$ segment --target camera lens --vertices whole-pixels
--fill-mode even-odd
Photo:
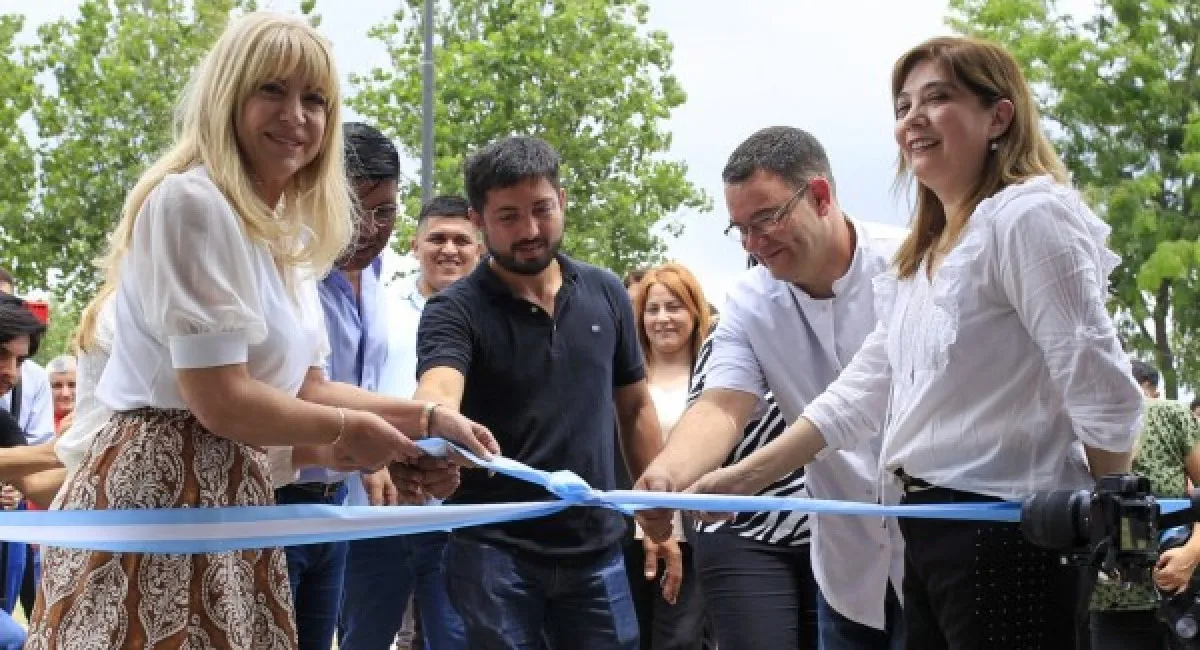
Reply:
[[[1020,529],[1026,538],[1032,543],[1043,548],[1054,550],[1065,550],[1083,546],[1088,542],[1087,515],[1087,505],[1090,501],[1090,492],[1061,490],[1036,493],[1025,500],[1022,507]]]

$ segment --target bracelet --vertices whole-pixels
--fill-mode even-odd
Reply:
[[[334,441],[330,444],[336,445],[340,442],[346,431],[346,417],[344,408],[340,407],[336,407],[340,418],[340,424],[338,434]]]
[[[430,435],[430,427],[434,410],[439,406],[437,402],[430,401],[425,403],[422,409],[419,425],[419,429],[421,438],[428,438]]]

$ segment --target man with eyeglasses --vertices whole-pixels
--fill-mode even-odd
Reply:
[[[745,425],[763,410],[763,397],[771,391],[788,425],[845,369],[876,322],[872,278],[886,269],[900,239],[873,237],[840,209],[827,156],[817,139],[800,129],[773,126],[753,134],[734,151],[722,173],[731,222],[726,230],[761,264],[746,271],[728,297],[703,372],[703,390],[681,418],[663,450],[639,480],[637,488],[658,491],[682,491],[703,475],[758,448],[787,428],[781,426],[744,433]],[[804,551],[788,552],[785,536],[802,546],[802,534],[765,538],[755,535],[763,516],[740,516],[717,530],[699,535],[696,555],[701,584],[712,610],[726,610],[713,618],[721,650],[760,648],[795,649],[814,647],[801,618],[812,605],[800,593],[810,559]],[[903,572],[903,543],[894,522],[872,517],[816,515],[811,539],[811,570],[819,587],[816,604],[819,645],[822,650],[903,648],[902,612],[898,598]],[[857,450],[825,452],[803,470],[807,493],[815,498],[876,503],[879,499],[878,458],[879,438]],[[655,511],[638,514],[648,535],[661,540],[670,534],[670,512]],[[762,494],[779,494],[774,484]]]
[[[387,358],[388,329],[384,317],[385,300],[381,280],[382,253],[391,236],[397,214],[397,192],[399,173],[399,155],[391,141],[374,127],[359,123],[343,124],[346,172],[355,190],[361,212],[355,242],[331,272],[318,285],[330,348],[324,371],[330,380],[352,384],[376,392]],[[296,625],[300,650],[330,649],[337,626],[347,554],[346,541],[286,547],[289,577],[295,603]],[[356,483],[361,477],[319,468],[302,469],[296,481],[275,491],[277,504],[341,504],[347,495],[347,482]],[[364,483],[388,483],[386,468],[375,475],[362,476]]]

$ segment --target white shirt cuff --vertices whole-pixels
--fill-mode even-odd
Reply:
[[[246,331],[228,331],[186,335],[169,336],[168,341],[173,367],[179,369],[208,368],[246,363],[248,356],[248,340]]]

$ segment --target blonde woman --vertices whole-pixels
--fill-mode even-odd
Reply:
[[[63,509],[108,509],[266,505],[272,502],[265,445],[329,446],[340,468],[373,469],[420,454],[408,436],[441,435],[487,455],[498,450],[488,430],[436,405],[381,398],[352,387],[326,381],[320,370],[325,348],[323,323],[314,283],[342,252],[351,235],[351,196],[343,170],[338,78],[328,43],[306,24],[288,17],[255,12],[232,22],[197,70],[181,104],[174,147],[145,173],[129,196],[104,265],[113,312],[113,345],[94,395],[111,414],[97,433],[64,490]],[[296,648],[296,640],[286,566],[280,549],[258,549],[205,555],[119,554],[50,548],[27,643],[29,648],[134,647]]]
[[[632,292],[638,335],[645,360],[648,386],[664,437],[668,435],[687,406],[691,376],[702,344],[712,324],[708,304],[698,280],[685,266],[669,263],[645,272]],[[686,650],[703,648],[705,620],[703,603],[694,566],[693,552],[684,535],[684,524],[678,516],[674,523],[671,538],[660,544],[645,538],[642,556],[626,560],[641,630],[642,646],[656,650]],[[660,587],[653,579],[658,575],[658,561],[666,562]]]
[[[905,503],[980,502],[1020,499],[1034,491],[1090,487],[1093,480],[1069,460],[1072,447],[1082,442],[1094,477],[1128,469],[1143,400],[1105,308],[1107,276],[1119,260],[1104,246],[1108,230],[1068,184],[1065,170],[1042,130],[1030,88],[1013,57],[995,44],[966,38],[937,38],[912,48],[893,67],[892,92],[901,177],[916,176],[917,198],[914,228],[896,256],[894,269],[875,279],[877,326],[847,368],[783,435],[734,465],[711,472],[691,486],[696,492],[750,494],[831,449],[849,449],[883,430],[880,472]],[[1014,524],[905,519],[898,522],[906,544],[903,601],[907,648],[915,650],[994,648],[1053,649],[1074,647],[1078,573],[1060,566],[1056,554],[1028,544]],[[647,521],[648,531],[662,535],[663,524]]]

